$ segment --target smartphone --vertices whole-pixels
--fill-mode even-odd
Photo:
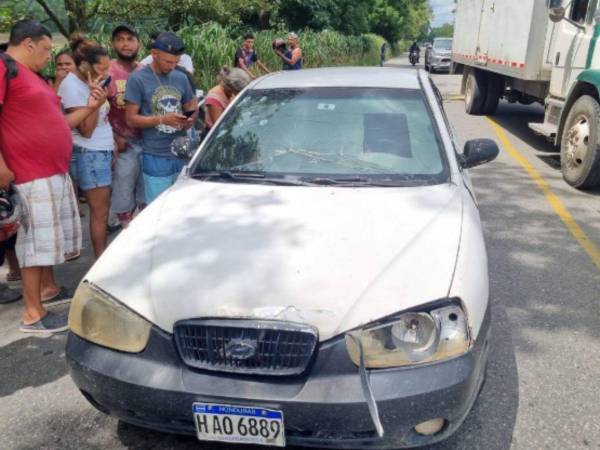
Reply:
[[[100,83],[100,87],[103,88],[103,89],[108,87],[112,80],[112,78],[110,75]]]
[[[188,111],[183,111],[183,115],[184,115],[188,118],[190,118],[195,112],[195,110],[192,110]]]

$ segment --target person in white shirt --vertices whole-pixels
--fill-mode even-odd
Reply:
[[[72,130],[73,150],[70,172],[74,181],[84,193],[90,209],[90,233],[96,259],[102,254],[107,245],[107,223],[109,214],[112,177],[112,164],[115,148],[112,128],[108,119],[110,104],[106,102]],[[72,42],[71,46],[76,67],[75,71],[67,75],[58,88],[58,93],[64,109],[67,114],[86,107],[90,94],[90,88],[108,78],[110,60],[107,50],[95,41],[79,37]]]

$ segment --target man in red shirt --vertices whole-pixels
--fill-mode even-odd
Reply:
[[[112,80],[108,88],[108,99],[110,103],[109,121],[112,127],[119,154],[113,173],[111,209],[117,215],[122,226],[127,227],[132,218],[136,208],[142,209],[145,205],[144,185],[141,167],[141,158],[142,148],[139,144],[140,130],[128,126],[125,117],[125,94],[128,77],[138,68],[137,58],[140,46],[139,36],[136,30],[128,24],[121,24],[112,31],[112,45],[117,58],[111,61],[109,72]]]
[[[6,55],[14,60],[17,68],[17,76],[7,81],[6,66],[0,62],[0,187],[6,188],[12,183],[24,207],[25,215],[17,240],[16,252],[21,269],[25,307],[21,328],[22,332],[59,332],[67,329],[67,313],[60,314],[46,311],[42,298],[43,278],[51,274],[52,266],[65,262],[65,254],[75,254],[81,250],[81,227],[72,182],[67,174],[72,150],[71,131],[60,107],[60,100],[53,90],[38,74],[50,61],[52,45],[50,32],[40,23],[28,19],[16,23],[11,32]]]

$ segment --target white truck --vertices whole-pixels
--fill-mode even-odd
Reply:
[[[545,106],[544,122],[528,124],[533,132],[545,136],[560,148],[562,175],[571,186],[583,189],[600,185],[600,47],[597,43],[600,33],[600,15],[599,0],[458,0],[455,18],[452,72],[463,74],[462,83],[466,111],[471,114],[492,114],[497,109],[500,98],[524,104],[539,102]]]

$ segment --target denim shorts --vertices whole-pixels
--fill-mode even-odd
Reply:
[[[142,161],[145,195],[147,204],[149,204],[175,183],[178,176],[186,163],[184,160],[172,157],[164,157],[143,153]]]
[[[113,150],[92,150],[73,145],[73,152],[69,171],[75,183],[80,189],[85,191],[101,187],[111,186],[112,180],[112,170],[111,166]]]

